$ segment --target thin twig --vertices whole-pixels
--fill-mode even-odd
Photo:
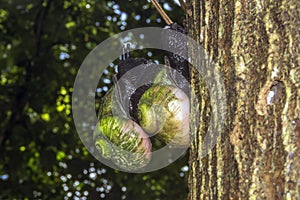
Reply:
[[[169,25],[173,23],[173,22],[166,13],[156,0],[151,0],[152,4],[154,5],[156,9],[162,17],[168,26]]]
[[[184,1],[183,0],[179,0],[179,2],[184,12],[186,12],[186,5]]]

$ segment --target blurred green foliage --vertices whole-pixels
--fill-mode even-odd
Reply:
[[[164,23],[148,1],[119,0],[111,1],[89,0],[0,0],[0,137],[1,147],[0,178],[0,199],[137,199],[149,200],[162,199],[185,199],[187,195],[187,156],[181,158],[170,166],[155,172],[142,174],[132,174],[116,171],[102,164],[90,155],[79,139],[72,120],[71,99],[73,83],[75,79],[77,71],[85,57],[94,47],[109,37],[124,30],[140,27],[158,26],[163,27]],[[171,0],[159,1],[167,10],[173,20],[181,22],[183,18],[183,13],[180,7]],[[99,82],[97,96],[98,100],[111,85],[111,77],[114,72],[113,64]],[[158,55],[153,52],[145,56],[154,59]]]

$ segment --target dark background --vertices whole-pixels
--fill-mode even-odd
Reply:
[[[0,199],[139,199],[147,200],[170,199],[187,199],[187,154],[166,168],[151,173],[135,174],[120,172],[103,165],[89,154],[77,135],[72,118],[71,99],[73,84],[78,70],[85,57],[93,48],[107,38],[124,30],[141,27],[162,27],[166,25],[148,1],[126,0],[119,1],[79,0],[1,0],[0,5],[0,143]],[[180,7],[171,0],[159,1],[173,20],[181,23],[184,15]],[[99,82],[99,87],[96,93],[98,101],[112,84],[110,80],[115,66],[107,67],[107,73]],[[134,53],[134,56],[143,56],[147,58],[161,60],[162,54],[150,49],[151,53],[143,51]],[[100,106],[97,102],[96,109]]]

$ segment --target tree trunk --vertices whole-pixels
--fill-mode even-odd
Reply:
[[[212,114],[215,106],[211,99],[218,99],[217,93],[209,93],[209,88],[205,86],[205,82],[197,73],[192,72],[192,86],[199,101],[192,99],[193,111],[199,113],[200,126],[194,127],[196,133],[190,151],[189,200],[208,199],[300,199],[300,0],[267,1],[257,0],[253,1],[245,0],[187,0],[187,28],[190,36],[202,45],[221,73],[225,88],[227,103],[225,126],[222,130],[216,144],[205,157],[201,156],[204,137],[206,136]]]

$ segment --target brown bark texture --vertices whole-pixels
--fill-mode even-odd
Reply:
[[[191,81],[195,94],[192,99],[192,114],[200,123],[192,128],[194,135],[190,151],[189,165],[190,169],[189,180],[189,200],[212,199],[300,199],[300,0],[186,0],[187,25],[188,33],[195,40],[202,45],[209,57],[215,63],[215,69],[221,73],[222,77],[216,78],[214,70],[208,70],[207,75],[215,79],[215,85],[208,87],[202,77],[192,70]],[[203,156],[203,142],[211,125],[221,132],[217,142],[207,155]],[[226,117],[216,111],[215,107],[225,99],[219,99],[218,86],[221,79],[224,84],[224,91],[226,98]],[[222,120],[224,126],[219,130],[218,120]],[[217,87],[214,93],[209,92],[212,87]],[[213,115],[216,123],[210,124]]]

